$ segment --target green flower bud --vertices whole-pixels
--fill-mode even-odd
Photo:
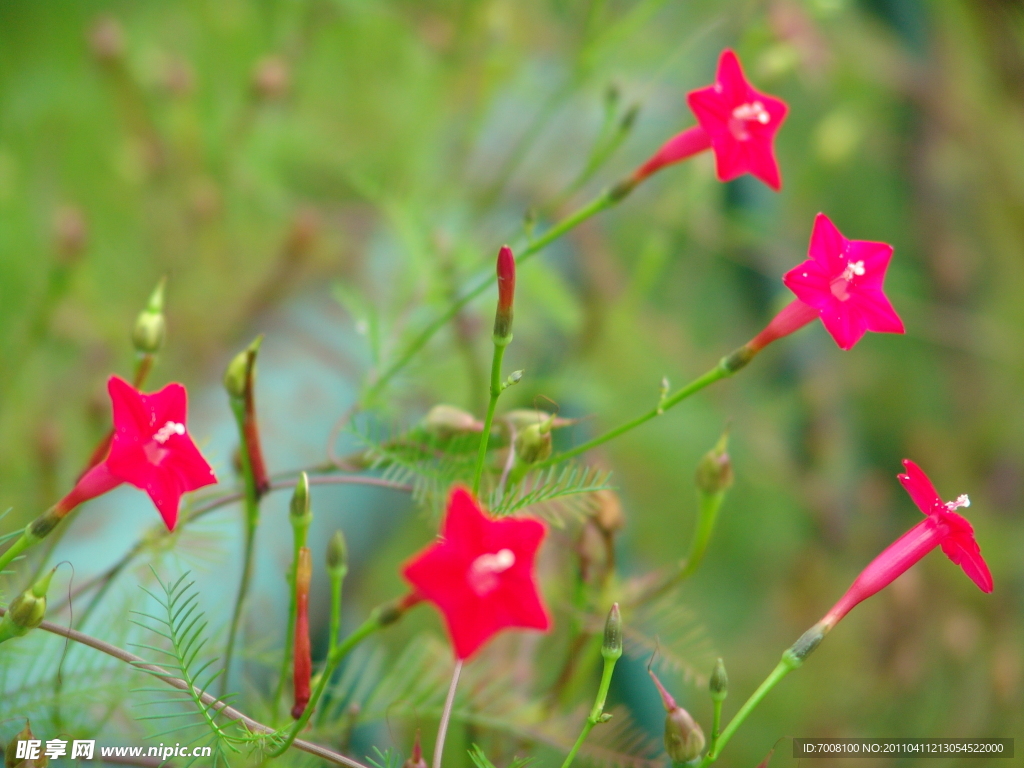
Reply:
[[[516,436],[514,446],[518,459],[525,464],[531,465],[548,458],[552,452],[552,436],[549,422],[542,424],[534,423],[519,431]]]
[[[301,530],[304,534],[312,522],[311,502],[309,488],[309,479],[306,472],[302,472],[295,486],[290,503],[290,518],[293,528]]]
[[[654,673],[649,670],[649,674],[657,687],[667,714],[665,722],[664,741],[666,752],[674,763],[686,763],[699,757],[705,746],[705,738],[702,730],[685,709],[679,706]]]
[[[337,577],[344,574],[347,570],[348,555],[346,541],[342,531],[340,529],[335,531],[328,544],[326,559],[327,569],[331,575]]]
[[[0,623],[0,641],[24,635],[41,624],[45,616],[47,604],[46,596],[53,576],[56,569],[54,568],[11,602],[5,615]]]
[[[686,763],[700,757],[705,745],[705,737],[701,728],[685,709],[678,706],[668,712],[665,722],[664,741],[666,752],[675,763]]]
[[[733,483],[733,473],[730,458],[727,452],[728,433],[723,433],[717,444],[699,462],[696,473],[696,484],[701,493],[709,495],[725,492]]]
[[[723,659],[718,658],[709,681],[709,688],[711,696],[714,701],[722,701],[726,698],[728,690],[728,679]]]
[[[133,330],[132,339],[135,350],[141,354],[157,354],[164,344],[166,327],[163,311],[165,278],[162,278],[152,293],[146,306],[138,316]]]
[[[483,424],[470,413],[450,405],[439,404],[431,408],[424,420],[424,426],[429,433],[439,438],[448,438],[458,434],[479,433],[483,428]]]
[[[621,657],[623,650],[622,623],[618,602],[612,605],[606,621],[604,632],[602,648],[602,657],[607,660],[616,660]]]
[[[250,380],[254,377],[254,369],[256,356],[263,339],[261,334],[244,350],[236,355],[229,364],[225,372],[223,382],[228,394],[233,398],[241,399],[245,397]]]

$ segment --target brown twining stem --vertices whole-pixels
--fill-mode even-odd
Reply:
[[[46,621],[39,625],[38,629],[61,636],[132,665],[136,669],[150,673],[166,684],[179,690],[188,691],[190,686],[183,680],[173,676],[165,669],[131,653],[99,639],[75,630]],[[265,734],[276,734],[275,729],[256,721],[211,695],[203,692],[199,698],[214,714],[243,725],[251,732]],[[338,765],[344,765],[350,768],[367,768],[362,763],[322,746],[296,738],[291,744],[296,748]],[[6,613],[6,607],[0,607],[0,618]]]

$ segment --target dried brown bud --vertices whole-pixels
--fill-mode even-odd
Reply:
[[[278,55],[270,55],[260,60],[256,65],[253,72],[253,86],[258,96],[265,99],[272,100],[280,99],[286,95],[290,86],[290,69],[286,60]]]
[[[625,524],[625,520],[620,499],[617,493],[610,489],[602,489],[595,494],[597,505],[592,515],[595,524],[605,535],[610,535],[622,529]]]
[[[89,46],[96,59],[102,63],[106,64],[121,60],[124,52],[124,35],[123,28],[120,23],[114,16],[104,15],[95,20],[88,33]]]
[[[45,756],[41,742],[36,746],[35,758],[17,757],[19,742],[39,741],[31,730],[29,722],[26,720],[25,728],[13,737],[5,751],[5,768],[43,768],[49,764],[49,758]]]
[[[77,260],[82,254],[87,246],[88,234],[88,228],[83,214],[80,208],[74,205],[66,205],[56,209],[53,220],[53,237],[54,245],[58,258],[62,263],[69,264]]]

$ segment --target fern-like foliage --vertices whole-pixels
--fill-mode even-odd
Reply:
[[[715,658],[710,640],[703,626],[689,608],[681,602],[677,589],[638,608],[623,625],[624,650],[629,656],[639,658],[655,658],[655,663],[661,668],[676,674],[681,674],[686,681],[699,685],[705,685]]]
[[[364,424],[351,427],[350,431],[364,445],[364,457],[371,470],[381,470],[384,478],[392,481],[411,485],[413,500],[428,510],[436,512],[442,509],[449,489],[453,484],[469,482],[472,478],[476,449],[479,442],[479,434],[459,434],[445,437],[434,435],[419,426],[397,434],[377,426]]]
[[[367,762],[375,768],[400,768],[404,762],[401,754],[389,748],[382,752],[379,748],[373,747],[374,754],[366,756]]]
[[[469,756],[476,768],[497,768],[494,764],[486,755],[481,747],[474,743],[468,751]],[[525,768],[535,762],[535,758],[514,758],[509,764],[508,768]]]
[[[612,473],[576,464],[570,464],[559,467],[552,467],[529,475],[515,488],[501,496],[497,490],[492,492],[488,506],[493,514],[503,516],[526,510],[559,525],[564,524],[567,518],[583,516],[592,510],[595,502],[593,494],[612,487],[608,484]]]
[[[161,610],[150,613],[134,611],[133,623],[163,639],[165,647],[133,642],[134,647],[156,654],[152,662],[166,671],[160,672],[142,668],[147,673],[159,678],[177,678],[186,682],[188,690],[166,687],[137,689],[141,692],[161,694],[165,697],[145,702],[145,706],[159,708],[158,712],[137,717],[143,721],[174,722],[175,726],[147,736],[152,741],[176,732],[182,734],[182,738],[193,737],[186,745],[212,746],[212,766],[227,765],[229,753],[239,753],[241,746],[253,741],[230,724],[219,724],[219,716],[230,696],[206,704],[202,697],[225,670],[215,669],[217,657],[200,660],[207,641],[204,634],[208,624],[204,614],[199,608],[199,597],[187,571],[175,581],[163,581],[154,570],[153,574],[162,593],[139,587],[157,603]]]

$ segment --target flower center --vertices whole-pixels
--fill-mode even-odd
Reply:
[[[477,596],[484,597],[494,591],[499,584],[498,575],[506,571],[514,565],[516,560],[514,553],[506,548],[494,553],[488,553],[478,556],[472,563],[467,573],[467,578],[470,587]]]
[[[734,108],[729,123],[729,128],[734,137],[740,141],[750,140],[751,135],[747,128],[749,123],[754,122],[765,126],[770,122],[771,117],[760,100],[742,104]]]
[[[834,297],[841,301],[845,301],[849,299],[850,295],[848,291],[849,286],[855,276],[863,276],[865,273],[864,261],[859,261],[855,262],[849,261],[841,274],[830,282],[830,289]]]
[[[956,500],[945,503],[946,509],[952,512],[961,507],[970,507],[970,500],[967,494],[961,494]]]
[[[185,426],[179,422],[167,421],[153,436],[153,440],[162,445],[173,435],[185,435]]]

